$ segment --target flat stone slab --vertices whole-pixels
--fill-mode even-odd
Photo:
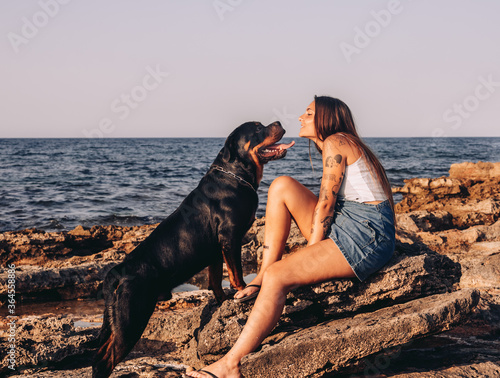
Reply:
[[[490,361],[461,366],[456,366],[437,371],[421,372],[408,373],[393,375],[392,378],[436,378],[477,377],[500,377],[500,365]]]
[[[351,317],[355,313],[371,311],[423,297],[442,293],[451,292],[460,278],[460,265],[454,262],[447,257],[431,251],[411,251],[409,247],[398,243],[397,251],[389,264],[367,281],[361,282],[355,279],[332,280],[320,284],[298,288],[288,295],[285,309],[273,334],[281,332],[289,327],[298,328],[307,328],[331,319]],[[202,316],[196,350],[192,355],[197,355],[205,365],[220,359],[230,348],[239,336],[253,307],[253,302],[237,304],[232,301],[226,301],[219,307],[207,304]],[[192,334],[191,329],[183,333]]]
[[[446,330],[465,319],[479,302],[479,292],[475,290],[462,290],[451,293],[435,295],[382,309],[371,313],[360,314],[353,317],[329,321],[311,328],[301,330],[272,345],[264,345],[262,349],[245,357],[242,361],[242,374],[246,377],[279,377],[283,378],[308,377],[319,377],[327,373],[336,371],[368,356],[383,350],[407,343],[413,339]]]

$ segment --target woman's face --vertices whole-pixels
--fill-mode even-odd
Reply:
[[[309,104],[306,110],[306,112],[299,117],[300,125],[301,127],[299,133],[299,137],[310,139],[317,139],[316,130],[314,126],[314,115],[316,108],[314,101]]]
[[[302,137],[310,139],[317,139],[317,136],[314,122],[315,108],[315,102],[313,101],[308,106],[305,113],[298,118],[301,124],[301,128],[299,132],[299,137]]]

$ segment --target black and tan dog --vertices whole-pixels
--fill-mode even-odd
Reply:
[[[199,184],[185,199],[180,206],[119,264],[108,273],[103,284],[105,303],[103,323],[98,340],[99,346],[93,366],[93,377],[108,377],[117,364],[125,358],[141,336],[160,296],[169,298],[171,290],[209,265],[209,285],[220,303],[226,298],[221,286],[223,261],[227,264],[231,286],[239,290],[244,289],[241,261],[241,247],[242,239],[254,220],[258,202],[256,191],[262,177],[264,163],[284,157],[287,149],[294,144],[276,144],[286,132],[278,121],[266,127],[257,122],[248,122],[235,129],[227,139],[223,148],[208,171]]]

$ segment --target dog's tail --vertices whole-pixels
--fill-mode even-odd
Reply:
[[[105,310],[102,328],[99,335],[98,350],[95,357],[93,365],[93,378],[101,378],[108,377],[118,362],[114,360],[116,356],[114,345],[115,339],[107,313],[107,311]]]
[[[103,322],[99,336],[99,346],[93,364],[93,378],[107,378],[119,362],[123,360],[140,338],[147,325],[149,319],[154,310],[158,295],[154,290],[154,285],[149,285],[146,279],[136,276],[130,276],[117,274],[119,265],[108,272],[103,285],[105,304]]]

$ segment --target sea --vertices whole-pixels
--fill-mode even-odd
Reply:
[[[110,225],[132,226],[158,223],[167,217],[197,185],[223,146],[226,138],[211,138],[91,139],[0,139],[0,232],[35,228],[48,231],[60,231],[71,230],[77,226]],[[447,176],[451,164],[472,161],[500,161],[500,138],[365,138],[367,143],[377,155],[385,168],[392,186],[403,186],[405,179]],[[286,175],[294,177],[315,193],[319,191],[322,165],[319,153],[303,138],[283,138],[284,143],[295,139],[296,144],[288,152],[284,159],[269,162],[265,167],[263,179],[258,190],[259,198],[258,217],[264,216],[268,187],[277,176]]]

